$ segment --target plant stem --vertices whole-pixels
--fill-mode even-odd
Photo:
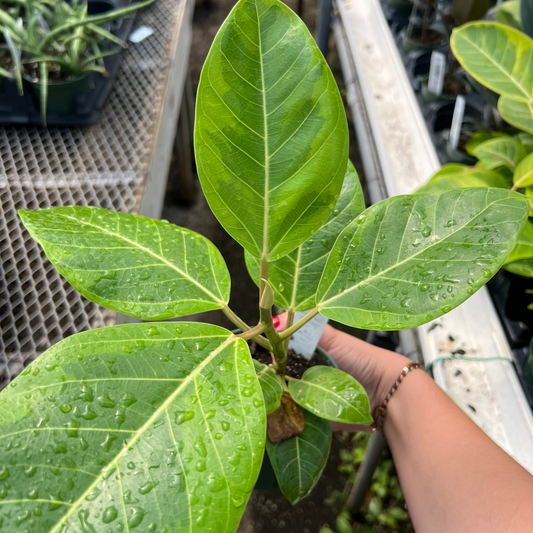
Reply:
[[[252,329],[229,308],[226,304],[222,309],[224,313],[231,321],[235,325],[239,328],[244,332],[248,332]],[[260,335],[256,333],[256,336],[252,338],[258,344],[262,346],[267,350],[272,351],[272,347],[269,341]]]
[[[274,301],[274,293],[271,286],[266,279],[262,278],[261,281],[264,287],[260,301],[260,323],[265,326],[265,333],[272,346],[272,351],[276,362],[275,369],[278,374],[284,375],[286,370],[287,355],[280,337],[274,326],[272,318],[272,309]]]
[[[288,312],[286,324],[285,329],[289,328],[293,325],[295,313],[294,309],[289,309]],[[290,338],[288,338],[284,340],[283,346],[285,351],[287,351]]]
[[[287,356],[282,342],[280,336],[275,329],[272,318],[271,308],[260,308],[261,318],[261,324],[266,326],[265,333],[272,347],[271,351],[274,355],[276,363],[275,369],[278,374],[284,375],[286,371]]]
[[[291,337],[293,333],[297,331],[313,318],[319,314],[319,308],[315,308],[312,310],[299,321],[279,334],[279,337],[282,341]]]
[[[424,13],[422,29],[421,36],[421,43],[425,43],[427,39],[429,20],[429,15],[431,4],[431,0],[426,0],[426,7]]]
[[[260,292],[259,296],[261,301],[265,287],[265,281],[268,281],[268,260],[265,258],[261,258],[260,263]]]
[[[245,340],[252,339],[265,331],[266,327],[264,324],[258,324],[258,325],[253,328],[252,328],[247,331],[237,335],[236,336]]]

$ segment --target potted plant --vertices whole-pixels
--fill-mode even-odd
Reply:
[[[421,25],[410,23],[402,37],[402,44],[404,52],[407,53],[418,50],[424,50],[440,48],[447,44],[447,35],[435,26],[430,26],[430,16],[435,4],[434,0],[425,0],[425,4],[423,20]],[[416,4],[412,9],[416,11]]]
[[[8,46],[2,57],[10,56],[12,62],[0,71],[0,76],[15,78],[22,94],[22,78],[38,99],[43,125],[46,124],[47,111],[61,115],[75,114],[78,97],[92,91],[94,87],[93,78],[95,74],[104,76],[108,75],[103,59],[115,54],[125,47],[124,42],[106,28],[106,24],[126,17],[155,1],[148,0],[93,15],[88,15],[88,5],[86,1],[68,3],[64,0],[6,0],[16,6],[16,11],[1,11],[0,26]]]
[[[348,160],[348,130],[343,104],[331,71],[302,21],[278,0],[240,0],[219,30],[202,71],[196,108],[195,145],[200,180],[211,209],[231,236],[247,251],[249,268],[259,287],[258,325],[246,324],[229,308],[230,277],[221,254],[205,237],[162,221],[90,207],[59,207],[20,213],[23,223],[64,277],[84,296],[111,309],[150,322],[122,325],[83,332],[61,341],[36,360],[0,394],[0,487],[3,527],[12,532],[23,527],[36,531],[103,531],[109,530],[235,532],[260,469],[266,447],[281,489],[293,503],[304,497],[319,479],[331,442],[331,421],[370,424],[372,419],[368,397],[356,379],[324,364],[307,369],[300,380],[291,376],[286,340],[318,313],[351,326],[382,330],[408,328],[423,324],[453,309],[486,283],[510,253],[527,219],[528,205],[522,194],[502,189],[475,189],[389,198],[363,211],[357,182]],[[245,333],[239,334],[205,323],[160,321],[218,308]],[[280,334],[274,328],[271,309],[275,302],[288,306],[289,327]],[[268,349],[269,365],[251,360],[249,340]],[[296,323],[289,324],[296,310],[310,311]],[[482,250],[476,245],[481,237],[488,241]]]

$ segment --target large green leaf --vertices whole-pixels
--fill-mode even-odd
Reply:
[[[329,257],[318,291],[318,311],[329,318],[349,325],[366,329],[404,329],[420,325],[436,318],[456,307],[470,296],[495,274],[513,248],[526,222],[529,209],[527,199],[519,193],[502,189],[478,188],[452,190],[437,194],[392,197],[369,208],[341,233]]]
[[[506,263],[510,263],[519,260],[524,259],[533,258],[533,225],[528,219],[528,221],[519,237],[513,250],[506,260]]]
[[[356,424],[371,424],[373,420],[370,411],[370,403],[364,388],[353,377],[338,369],[325,366],[317,366],[307,369],[301,379],[289,380],[289,390],[294,401],[321,418],[334,421]]]
[[[523,145],[517,140],[510,137],[501,137],[488,140],[480,144],[472,150],[474,156],[479,159],[478,165],[489,170],[504,166],[514,172],[518,164],[526,155],[527,151]]]
[[[298,436],[283,440],[275,444],[271,442],[269,438],[266,439],[266,448],[277,478],[280,488],[283,493],[293,505],[307,496],[316,484],[326,463],[331,443],[332,434],[331,423],[304,410],[305,420],[305,430]]]
[[[513,181],[516,188],[521,188],[528,187],[533,185],[533,153],[526,156],[518,165],[514,173],[513,177]]]
[[[510,124],[533,135],[533,99],[526,102],[524,101],[514,99],[503,95],[498,101],[498,109],[503,119]],[[533,65],[533,59],[531,61]]]
[[[34,211],[20,211],[21,219],[33,238],[39,242],[50,260],[63,276],[86,298],[113,310],[145,320],[166,319],[223,307],[229,301],[230,279],[224,260],[213,244],[204,237],[189,230],[172,225],[165,221],[158,221],[139,216],[115,212],[93,207],[58,207]]]
[[[254,359],[254,365],[259,382],[262,389],[265,405],[266,414],[269,414],[276,410],[280,404],[283,392],[283,388],[280,379],[272,368],[260,363]]]
[[[199,177],[208,202],[215,215],[230,235],[254,256],[276,259],[293,250],[318,230],[331,214],[341,189],[347,163],[348,133],[344,107],[334,79],[328,66],[303,22],[286,6],[277,0],[241,0],[220,28],[204,65],[199,86],[196,112],[195,143]]]
[[[246,343],[222,328],[205,324],[179,323],[134,324],[94,330],[69,337],[54,346],[32,364],[0,394],[0,514],[5,532],[28,531],[39,533],[105,533],[112,531],[232,532],[236,529],[261,466],[266,426],[262,395]]]
[[[340,196],[333,212],[325,224],[309,239],[292,252],[280,259],[269,263],[269,281],[275,293],[275,304],[283,308],[298,311],[304,311],[316,306],[316,293],[321,276],[329,254],[340,232],[364,210],[365,206],[363,194],[359,180],[353,164],[349,162]],[[260,261],[247,251],[245,255],[248,270],[255,283],[259,285],[260,271]]]
[[[488,88],[500,94],[525,102],[529,102],[533,94],[533,72],[531,66],[533,59],[533,40],[517,30],[507,26],[492,22],[474,22],[453,30],[450,42],[454,55],[471,76]]]
[[[502,174],[492,171],[486,171],[481,169],[465,168],[455,172],[436,173],[428,182],[417,190],[417,193],[421,194],[438,193],[446,190],[477,187],[489,187],[510,188],[511,184]]]

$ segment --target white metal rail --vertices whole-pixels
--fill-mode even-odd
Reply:
[[[441,166],[401,59],[378,0],[337,0],[337,15],[333,24],[337,47],[347,88],[348,102],[353,114],[372,200],[376,202],[386,196],[412,193]],[[512,363],[501,361],[471,362],[455,360],[436,364],[434,368],[435,380],[464,411],[499,445],[533,474],[533,417]],[[501,357],[512,359],[512,354],[498,317],[486,288],[482,288],[461,306],[439,319],[416,330],[423,358],[426,363],[462,350],[468,355],[483,358]]]

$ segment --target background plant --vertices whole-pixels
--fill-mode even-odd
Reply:
[[[465,187],[499,187],[517,190],[528,197],[533,207],[533,123],[532,119],[533,99],[533,64],[530,60],[533,50],[533,40],[520,31],[500,23],[486,22],[475,22],[458,28],[452,33],[451,44],[455,56],[468,73],[481,84],[501,95],[497,105],[503,117],[513,128],[507,127],[507,131],[480,131],[473,134],[466,146],[467,152],[479,159],[474,168],[456,164],[445,165],[418,192],[433,192]],[[533,225],[528,222],[513,252],[508,258],[504,268],[509,271],[527,277],[533,277]],[[505,13],[514,12],[519,13],[520,5],[506,2],[499,6],[511,4],[511,12],[507,6]],[[515,127],[525,131],[516,131]]]
[[[71,4],[63,0],[7,0],[2,4],[10,7],[6,10],[0,10],[0,27],[7,45],[11,61],[11,70],[0,69],[0,75],[16,79],[19,92],[23,91],[23,74],[29,75],[29,65],[36,65],[39,71],[34,74],[40,85],[40,105],[43,122],[46,123],[46,111],[50,73],[54,74],[64,80],[77,78],[88,72],[94,72],[107,75],[104,63],[104,58],[119,52],[126,44],[103,26],[113,21],[127,17],[139,9],[151,4],[154,0],[148,0],[112,10],[99,15],[88,15],[88,5],[86,1],[74,0]],[[109,43],[116,43],[119,47],[110,47]]]
[[[335,491],[323,502],[332,508],[337,516],[335,527],[336,533],[379,533],[390,531],[412,532],[413,528],[406,510],[406,504],[390,452],[388,448],[384,450],[374,473],[369,493],[363,506],[357,516],[353,517],[346,508],[350,490],[355,481],[359,465],[363,461],[369,437],[369,433],[356,433],[354,434],[344,433],[340,435],[345,446],[339,452],[341,463],[338,467],[339,472],[348,476],[345,487],[343,491]],[[333,533],[329,527],[323,527],[319,533]]]
[[[195,146],[199,177],[209,205],[228,233],[244,247],[260,293],[259,323],[251,328],[229,308],[230,277],[221,254],[205,237],[162,221],[90,207],[60,207],[20,213],[24,224],[62,275],[85,297],[108,308],[152,323],[122,325],[79,333],[58,343],[35,361],[0,394],[0,518],[7,531],[106,531],[111,528],[157,531],[235,531],[258,474],[266,447],[282,490],[293,504],[307,495],[319,478],[331,443],[331,421],[369,424],[372,420],[367,395],[355,379],[331,367],[313,366],[298,381],[286,375],[288,337],[319,313],[353,327],[376,329],[401,329],[417,326],[448,312],[469,297],[497,271],[513,247],[527,219],[528,203],[522,194],[502,189],[469,189],[391,198],[362,211],[360,185],[348,160],[348,133],[343,105],[331,72],[306,28],[293,12],[276,0],[241,0],[219,30],[203,69],[198,92],[195,129]],[[305,424],[287,424],[295,436],[273,443],[266,435],[266,415],[290,407]],[[245,333],[236,335],[223,328],[195,322],[160,321],[219,308]],[[289,311],[311,310],[303,319],[277,334],[272,321],[272,305],[282,301]],[[253,339],[273,353],[272,367],[252,361],[246,340]]]

